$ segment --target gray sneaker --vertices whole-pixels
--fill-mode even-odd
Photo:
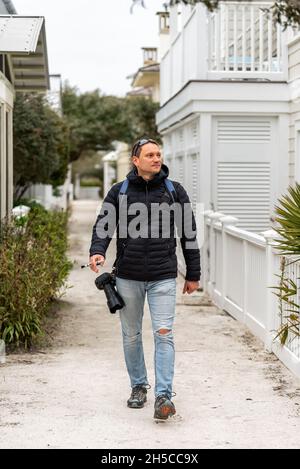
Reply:
[[[176,411],[174,404],[167,395],[161,395],[156,398],[154,408],[154,417],[155,419],[166,420],[171,416],[175,415]]]
[[[130,397],[127,402],[127,406],[131,408],[143,408],[145,403],[147,400],[147,389],[145,385],[137,385],[132,388],[131,396]]]

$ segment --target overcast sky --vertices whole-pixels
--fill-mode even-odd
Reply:
[[[72,85],[78,86],[81,91],[88,91],[98,88],[105,94],[123,95],[130,90],[130,81],[125,78],[136,71],[142,64],[142,54],[141,47],[158,46],[158,19],[155,12],[162,9],[163,0],[146,0],[147,10],[137,5],[134,10],[130,15],[131,0],[12,0],[18,14],[45,16],[50,74],[61,73],[63,80],[68,79]]]

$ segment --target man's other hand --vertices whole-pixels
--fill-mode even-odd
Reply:
[[[90,257],[90,269],[96,273],[100,272],[99,271],[96,264],[99,263],[103,266],[105,262],[105,260],[104,256],[96,254],[96,255]]]
[[[184,287],[183,290],[183,294],[188,293],[188,294],[192,294],[195,291],[200,287],[200,285],[199,281],[185,281]]]

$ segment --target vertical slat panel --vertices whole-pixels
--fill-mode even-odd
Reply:
[[[255,69],[255,29],[254,18],[255,6],[253,5],[251,5],[250,24],[250,31],[251,39],[250,37],[251,56],[251,71],[254,71]]]
[[[272,15],[270,11],[268,21],[268,70],[271,71],[272,71],[272,31]]]
[[[246,14],[245,5],[243,5],[242,8],[242,57],[243,59],[242,68],[244,72],[246,69]]]
[[[220,17],[220,12],[217,12],[215,19],[215,42],[216,62],[216,69],[219,70],[220,70],[220,48],[221,44],[220,37],[220,28],[221,24]]]
[[[234,63],[234,69],[236,72],[237,68],[237,9],[235,6],[234,11],[233,21],[234,33],[234,39],[233,37],[234,44],[234,48],[233,46],[234,52],[234,59],[233,57]]]
[[[227,262],[226,269],[227,287],[227,291],[223,292],[230,301],[240,308],[242,308],[243,302],[243,294],[244,296],[243,287],[243,241],[238,238],[227,234],[227,244],[228,258],[231,262]]]
[[[267,322],[266,311],[265,290],[266,268],[266,257],[264,248],[252,244],[248,244],[248,297],[246,315],[249,315],[266,328]]]
[[[229,6],[227,5],[225,5],[224,19],[225,23],[225,70],[228,71],[229,69]]]
[[[282,33],[281,31],[281,27],[278,23],[277,26],[277,38],[276,42],[277,50],[277,70],[280,71],[281,69],[281,46],[282,48],[281,41],[281,37]]]
[[[264,32],[263,27],[264,15],[262,11],[260,9],[259,11],[259,69],[262,70],[263,68],[263,48],[264,44],[263,37]]]

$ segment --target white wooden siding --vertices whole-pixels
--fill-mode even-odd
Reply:
[[[289,131],[289,183],[293,184],[296,178],[296,165],[300,163],[300,149],[297,140],[297,135],[300,129],[300,105],[299,98],[300,60],[300,36],[290,43],[288,50],[289,80],[292,93],[293,102],[291,104],[290,124]]]
[[[12,141],[12,109],[5,101],[0,107],[0,220],[10,215],[13,204],[13,164]],[[1,100],[1,86],[0,88],[0,102]],[[4,102],[6,96],[2,97]]]

